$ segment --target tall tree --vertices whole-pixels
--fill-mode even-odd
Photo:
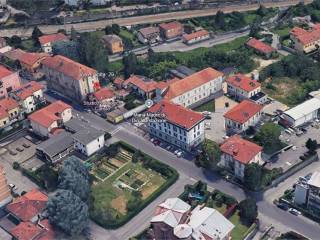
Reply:
[[[120,29],[121,30],[119,25],[117,24],[112,24],[112,26],[111,26],[113,34],[119,35],[118,34],[120,33]]]
[[[260,16],[259,16],[257,17],[256,17],[255,21],[251,24],[249,36],[251,37],[258,38],[259,36],[259,32],[261,29],[261,23],[262,21]]]
[[[128,55],[124,56],[123,60],[124,66],[124,73],[126,78],[130,77],[130,75],[136,73],[138,66],[138,61],[136,55],[132,52],[131,51]]]
[[[54,55],[62,55],[67,57],[73,60],[78,62],[80,61],[80,57],[79,46],[77,42],[73,41],[59,41],[52,44],[52,51]]]
[[[32,33],[32,39],[36,42],[38,42],[38,38],[42,36],[43,36],[43,35],[42,31],[37,27],[39,26],[35,26]]]
[[[244,175],[244,184],[248,189],[253,190],[257,190],[261,188],[262,182],[262,168],[259,164],[255,163],[250,163],[252,164],[248,164],[245,166]]]
[[[242,221],[246,223],[251,224],[255,221],[258,215],[258,210],[255,199],[250,198],[246,198],[248,199],[242,200],[239,204],[239,214]]]
[[[58,190],[55,195],[49,197],[47,205],[47,209],[50,223],[61,229],[68,234],[73,235],[73,236],[81,233],[88,225],[89,218],[88,207],[85,203],[81,201],[81,199],[70,191],[66,190]]]
[[[75,158],[70,158],[66,160],[65,160],[62,168],[59,173],[58,182],[59,180],[59,186],[57,186],[61,189],[69,190],[71,191],[76,195],[83,201],[87,202],[89,198],[90,191],[89,174],[88,170],[81,161]]]
[[[306,146],[310,153],[315,153],[316,149],[317,151],[318,145],[318,144],[316,140],[312,140],[310,137],[306,142]]]
[[[196,159],[195,164],[198,166],[208,170],[215,170],[220,160],[221,154],[220,149],[218,144],[210,140],[206,139],[205,140],[202,144],[201,148],[202,152],[201,153]]]
[[[220,10],[219,10],[216,15],[215,18],[215,23],[218,27],[220,29],[225,29],[226,24],[225,21],[225,14]]]
[[[259,144],[264,146],[267,147],[274,146],[275,144],[279,144],[279,138],[281,134],[281,130],[279,126],[273,123],[265,123],[261,128],[254,138]]]

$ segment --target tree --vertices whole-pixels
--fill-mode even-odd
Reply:
[[[250,30],[249,36],[251,37],[258,38],[259,38],[259,32],[261,29],[261,18],[259,15],[251,25]]]
[[[22,39],[18,36],[15,35],[11,37],[9,41],[10,45],[12,45],[17,48],[19,48],[21,45],[22,40],[20,40]]]
[[[113,34],[113,30],[112,26],[108,25],[107,25],[104,30],[106,35],[110,35]]]
[[[117,24],[112,24],[112,26],[111,26],[113,34],[119,35],[118,34],[120,33],[120,29],[121,30],[119,25]]]
[[[82,201],[87,202],[89,198],[90,190],[89,178],[89,174],[88,170],[80,160],[76,158],[70,158],[66,160],[65,160],[61,170],[60,169],[58,180],[59,184],[58,188],[72,191],[73,193],[79,197]]]
[[[225,14],[220,10],[219,10],[216,15],[215,18],[215,23],[218,27],[220,29],[225,29],[226,24],[225,21]]]
[[[78,33],[72,25],[71,29],[70,38],[72,41],[76,41],[78,36]]]
[[[130,75],[136,73],[138,66],[138,61],[136,55],[132,52],[131,51],[128,55],[124,56],[123,60],[124,66],[124,73],[126,78],[130,77]]]
[[[142,156],[142,152],[139,150],[135,151],[135,152],[132,157],[132,162],[135,163],[139,162]]]
[[[78,62],[80,61],[80,58],[79,45],[77,42],[73,41],[57,41],[59,42],[54,42],[52,46],[52,53],[55,55],[62,55],[71,59]]]
[[[255,163],[250,163],[252,164],[248,164],[245,166],[244,175],[244,185],[249,189],[254,191],[260,189],[262,184],[262,168],[259,164]]]
[[[134,210],[138,208],[141,203],[142,199],[142,195],[140,191],[134,191],[132,192],[132,196],[129,200],[127,204],[127,208],[128,212],[134,211]]]
[[[218,162],[219,164],[221,154],[220,149],[218,144],[210,140],[206,139],[205,140],[202,144],[201,148],[202,152],[201,153],[196,159],[195,163],[198,167],[202,167],[205,169],[211,170],[215,170],[217,166]]]
[[[36,42],[38,42],[38,38],[42,36],[43,34],[41,30],[36,26],[35,26],[32,33],[32,39]]]
[[[280,142],[279,138],[281,134],[281,130],[279,126],[273,123],[267,123],[265,124],[264,124],[256,135],[255,134],[254,140],[258,142],[259,144],[264,146],[265,147],[271,147],[280,143]]]
[[[318,144],[316,140],[312,140],[310,137],[306,142],[306,146],[309,152],[311,153],[315,153],[316,149],[317,151],[318,145]]]
[[[258,215],[258,210],[255,199],[250,198],[246,198],[248,199],[242,200],[239,204],[239,213],[241,220],[245,223],[252,224],[256,219]]]
[[[262,5],[260,5],[260,6],[257,10],[257,14],[262,17],[266,16],[268,12],[268,9]]]
[[[89,219],[88,207],[85,203],[81,201],[81,199],[70,191],[66,190],[58,190],[55,195],[49,197],[47,205],[47,209],[50,223],[61,229],[68,234],[72,235],[76,235],[81,233],[88,225]]]

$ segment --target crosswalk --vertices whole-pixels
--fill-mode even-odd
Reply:
[[[122,131],[122,127],[119,127],[115,129],[111,132],[110,133],[112,136],[119,132],[121,129]]]

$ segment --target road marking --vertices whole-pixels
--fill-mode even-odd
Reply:
[[[117,128],[110,133],[112,135],[114,135],[121,130],[121,127],[119,127]]]

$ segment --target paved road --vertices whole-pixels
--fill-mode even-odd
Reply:
[[[259,4],[252,4],[248,5],[232,5],[219,8],[215,9],[193,10],[177,12],[166,13],[154,15],[149,15],[115,19],[90,22],[79,23],[73,24],[66,24],[65,28],[67,32],[70,32],[73,26],[77,31],[93,31],[97,29],[103,29],[106,25],[110,25],[114,23],[118,24],[122,26],[133,25],[147,23],[152,23],[166,21],[174,19],[181,19],[198,17],[205,16],[215,15],[217,11],[221,10],[225,12],[240,11],[248,11],[257,9],[259,6]],[[14,28],[12,29],[8,29],[0,30],[0,36],[4,36],[9,37],[16,35],[23,37],[30,37],[32,33],[32,28]],[[297,0],[287,0],[289,1],[278,2],[274,2],[264,3],[264,6],[269,7],[283,7],[288,6],[295,5],[301,1]],[[43,33],[47,34],[56,33],[59,29],[64,28],[64,25],[41,25],[40,28]],[[303,2],[308,3],[313,2],[310,0],[306,0]]]

